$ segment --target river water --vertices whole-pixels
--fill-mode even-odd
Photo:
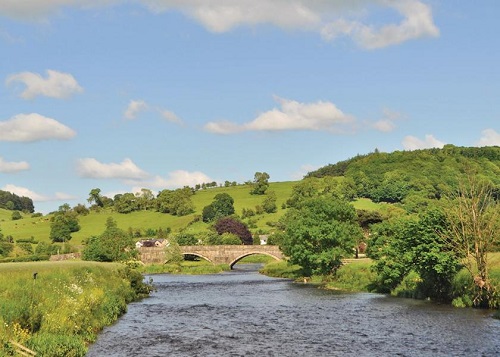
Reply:
[[[293,283],[288,280],[271,278],[258,274],[252,265],[236,265],[236,270],[222,274],[196,276],[174,275],[153,275],[156,290],[151,297],[129,305],[128,312],[115,324],[105,329],[89,350],[87,356],[252,356],[487,356],[500,356],[500,321],[492,319],[490,312],[470,309],[458,309],[433,303],[366,293],[344,293],[321,290],[313,286]]]

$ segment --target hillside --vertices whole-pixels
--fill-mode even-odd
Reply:
[[[153,211],[139,211],[126,214],[116,213],[110,209],[79,216],[81,230],[72,234],[71,244],[78,245],[85,239],[91,236],[101,234],[104,229],[106,220],[109,216],[115,219],[119,227],[125,230],[130,228],[143,231],[147,229],[169,228],[175,232],[187,227],[196,217],[201,215],[202,209],[213,201],[214,196],[220,193],[228,193],[234,200],[235,214],[241,214],[243,208],[254,208],[262,203],[264,196],[250,195],[250,187],[245,185],[226,187],[217,187],[198,191],[191,197],[195,207],[195,213],[180,217]],[[23,219],[15,221],[11,220],[12,211],[0,209],[0,229],[4,236],[12,235],[15,240],[33,237],[37,240],[49,242],[50,226],[50,215],[32,219],[31,214],[23,214]],[[276,191],[278,211],[272,214],[265,214],[254,216],[255,224],[253,231],[257,229],[268,230],[267,221],[277,221],[285,211],[280,207],[290,196],[294,182],[277,182],[270,184],[269,191]],[[208,225],[202,222],[198,222],[189,226],[189,230],[194,232],[206,230]]]
[[[430,149],[410,151],[397,151],[390,153],[375,152],[365,155],[359,155],[351,159],[328,165],[307,174],[305,178],[314,177],[343,176],[349,184],[357,197],[363,197],[371,199],[377,202],[387,202],[392,203],[403,202],[415,195],[432,199],[437,199],[455,190],[460,179],[467,174],[476,175],[488,180],[494,185],[496,197],[500,195],[500,147],[456,147],[452,145],[447,145],[441,149]]]

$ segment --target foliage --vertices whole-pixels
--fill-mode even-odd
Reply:
[[[13,220],[17,220],[22,219],[22,216],[20,212],[18,211],[14,211],[11,216],[12,221]]]
[[[353,199],[354,195],[349,187],[351,181],[346,181],[335,177],[315,178],[313,177],[302,180],[294,185],[291,196],[287,201],[287,205],[290,207],[298,207],[305,201],[317,197],[331,197],[339,199],[343,199],[349,201]]]
[[[89,238],[86,245],[83,250],[82,255],[82,260],[89,260],[106,262],[121,261],[126,261],[132,258],[136,255],[136,252],[133,239],[124,231],[118,228],[115,221],[111,218],[108,218],[105,231],[98,237],[94,236]]]
[[[285,216],[283,222],[285,233],[282,239],[280,247],[284,254],[290,258],[290,263],[302,266],[304,276],[310,276],[314,274],[332,274],[341,266],[343,257],[352,256],[356,238],[362,234],[360,229],[356,222],[356,213],[353,206],[342,200],[320,197],[305,201],[297,208],[291,209]]]
[[[32,199],[28,197],[21,197],[13,193],[6,191],[0,190],[0,208],[2,208],[10,210],[14,210],[32,213],[34,212],[34,207]]]
[[[265,213],[274,213],[277,211],[277,207],[276,203],[277,199],[276,193],[273,191],[268,191],[262,203],[262,207]]]
[[[417,285],[418,295],[440,301],[450,301],[452,296],[452,280],[458,269],[459,263],[455,255],[448,247],[441,235],[447,228],[447,224],[444,214],[437,209],[433,209],[418,217],[409,216],[396,218],[377,224],[373,227],[372,236],[367,254],[376,261],[374,268],[379,277],[376,283],[376,290],[383,292],[390,292],[400,285],[407,276],[413,272],[417,273],[421,280]]]
[[[469,171],[466,176],[466,181],[462,181],[458,193],[451,200],[446,210],[451,229],[444,233],[450,244],[450,248],[465,262],[465,267],[469,272],[474,284],[475,295],[473,299],[474,305],[486,307],[497,307],[498,302],[496,298],[498,294],[490,279],[489,272],[488,255],[500,241],[500,204],[493,198],[493,188],[490,182],[479,179]]]
[[[71,240],[71,233],[76,232],[80,230],[79,219],[78,221],[77,213],[72,210],[71,209],[68,204],[63,204],[65,205],[60,206],[58,211],[54,215],[52,219],[51,226],[50,237],[53,242],[66,242]]]
[[[457,178],[461,176],[463,164],[475,168],[494,183],[496,192],[500,192],[500,147],[456,147],[452,145],[446,145],[443,149],[434,148],[430,149],[388,153],[375,152],[365,155],[359,155],[351,159],[321,168],[307,174],[306,178],[334,176],[344,176],[346,180],[353,180],[356,197],[369,198],[376,202],[404,202],[408,196],[413,195],[413,203],[417,203],[416,196],[426,199],[438,199],[451,192],[457,187],[458,182]]]
[[[239,244],[252,245],[253,243],[253,238],[251,233],[246,225],[242,222],[234,218],[230,217],[225,217],[220,219],[214,224],[214,228],[220,236],[226,233],[231,233],[237,236],[240,240]]]
[[[116,212],[124,214],[139,210],[139,205],[135,195],[132,193],[125,193],[123,194],[118,194],[114,196],[114,208]]]
[[[178,216],[184,216],[190,214],[194,212],[194,205],[191,198],[193,194],[193,190],[188,187],[183,187],[185,188],[174,190],[162,190],[158,195],[156,201],[157,210],[163,213],[167,213]]]
[[[267,190],[269,186],[269,179],[270,177],[268,173],[264,172],[256,172],[254,176],[254,180],[252,184],[252,189],[250,193],[254,195],[264,195]]]
[[[181,246],[185,246],[196,245],[198,244],[198,238],[193,234],[188,233],[184,232],[182,232],[174,236],[176,242]]]
[[[372,282],[376,279],[376,275],[371,268],[373,262],[364,260],[356,260],[351,263],[342,265],[337,272],[326,285],[326,289],[331,289],[347,291],[369,291]]]
[[[202,218],[203,222],[211,222],[223,217],[227,217],[235,213],[234,204],[234,200],[229,194],[225,193],[220,193],[215,196],[213,202],[209,205],[203,208]]]
[[[94,342],[98,333],[103,327],[112,323],[127,310],[126,304],[150,292],[150,287],[143,282],[142,275],[118,264],[67,262],[8,263],[0,265],[0,356],[12,355],[9,341],[13,340],[26,346],[41,356],[84,356],[89,343]],[[32,272],[38,273],[35,277]]]

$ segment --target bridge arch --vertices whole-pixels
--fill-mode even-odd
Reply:
[[[266,252],[261,252],[257,251],[253,252],[249,252],[241,255],[237,257],[229,264],[231,270],[233,267],[239,261],[244,258],[248,256],[255,255],[265,255],[273,258],[276,260],[282,260],[282,258],[276,256],[276,255]]]
[[[187,255],[196,256],[205,260],[213,264],[215,263],[211,260],[211,259],[204,255],[197,252],[182,252],[181,254],[185,257]]]

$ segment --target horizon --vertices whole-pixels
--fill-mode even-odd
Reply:
[[[30,0],[0,4],[0,77],[0,189],[33,199],[36,211],[46,213],[63,204],[85,203],[91,189],[98,188],[106,196],[148,188],[154,192],[210,182],[234,181],[241,183],[252,180],[255,172],[268,172],[271,182],[299,181],[307,172],[377,149],[384,152],[442,147],[447,144],[466,147],[500,146],[500,72],[499,5],[491,0],[481,4],[412,0],[400,2],[304,1],[269,0],[232,2],[227,0],[205,1],[142,0],[76,1]]]

